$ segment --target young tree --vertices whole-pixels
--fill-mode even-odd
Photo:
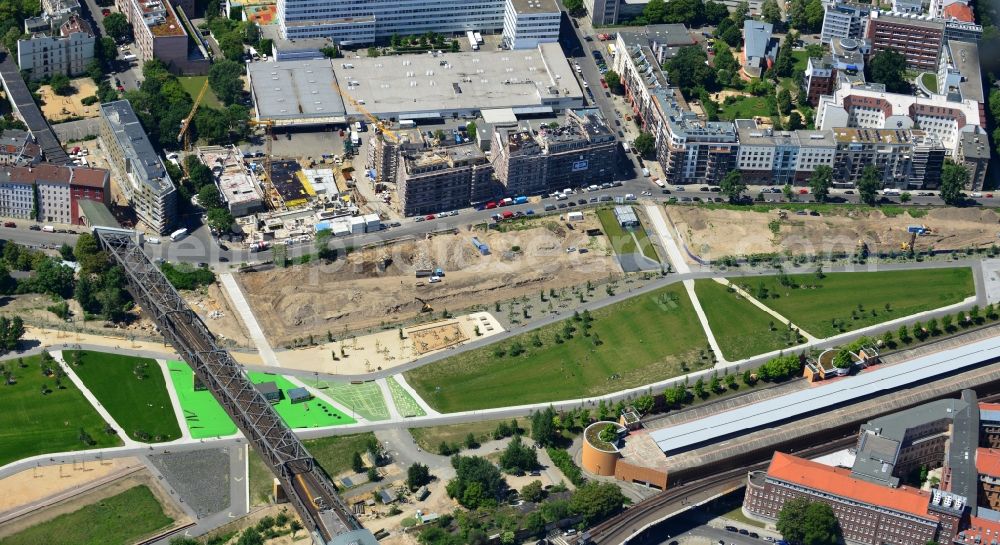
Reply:
[[[942,177],[940,187],[940,194],[943,201],[949,205],[954,206],[962,203],[962,192],[969,180],[969,170],[963,165],[957,164],[947,159],[942,171]]]
[[[74,89],[67,75],[58,72],[57,74],[53,75],[50,81],[50,85],[55,95],[66,96],[73,94]]]
[[[643,157],[649,157],[653,154],[655,147],[655,140],[652,134],[647,132],[642,132],[634,141],[633,146],[638,154]]]
[[[863,169],[861,177],[857,184],[859,195],[863,203],[873,206],[878,203],[878,191],[882,185],[882,180],[877,168],[873,165],[869,164]]]
[[[352,457],[352,470],[356,473],[360,473],[364,471],[364,463],[361,454],[355,450]]]
[[[790,93],[786,88],[782,88],[778,91],[776,99],[778,108],[781,114],[786,115],[790,113],[792,108],[792,98]]]
[[[738,202],[748,187],[742,180],[742,173],[738,170],[730,170],[723,179],[720,184],[721,193],[727,197],[732,202]]]
[[[554,424],[554,419],[556,414],[553,408],[550,406],[542,410],[536,412],[532,415],[531,438],[537,443],[544,446],[552,446],[558,439],[559,433]]]
[[[787,129],[791,131],[799,130],[804,128],[803,120],[800,114],[796,111],[792,111],[789,115],[789,117]]]
[[[224,208],[216,208],[209,211],[207,215],[207,222],[210,227],[221,233],[229,232],[235,220],[229,211]]]
[[[222,198],[217,187],[213,184],[207,184],[198,191],[198,203],[207,210],[223,207]]]
[[[131,35],[132,29],[125,16],[119,12],[115,12],[110,14],[103,19],[103,23],[105,30],[109,36],[119,43],[123,43],[127,41]]]
[[[529,483],[522,488],[520,494],[522,499],[531,502],[538,502],[544,498],[544,491],[541,481],[536,480]]]
[[[830,188],[832,184],[833,171],[831,167],[827,165],[821,165],[816,167],[810,179],[809,183],[810,189],[815,198],[819,202],[824,202],[828,196]]]

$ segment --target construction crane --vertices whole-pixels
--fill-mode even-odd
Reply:
[[[284,204],[279,194],[271,181],[271,164],[273,132],[273,128],[275,124],[274,120],[270,119],[257,120],[251,119],[247,122],[254,127],[264,127],[265,150],[264,153],[264,187],[271,209],[279,210]]]
[[[188,150],[190,147],[190,136],[189,127],[209,87],[207,78],[194,102],[191,110],[187,117],[182,121],[179,133],[176,140],[180,143],[183,142],[182,147],[183,150]]]
[[[387,138],[394,143],[398,142],[398,138],[388,129],[384,123],[370,112],[359,102],[347,93],[334,80],[331,84],[334,89],[342,98],[346,100],[366,118],[374,126]]]

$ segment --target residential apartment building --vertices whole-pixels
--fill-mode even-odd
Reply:
[[[113,102],[101,104],[100,143],[115,171],[120,191],[126,196],[138,219],[152,230],[162,234],[168,233],[177,221],[177,191],[162,162],[149,140],[138,118],[127,99]]]
[[[866,40],[849,38],[837,38],[830,43],[831,53],[821,58],[808,58],[804,77],[809,104],[817,105],[821,96],[831,94],[839,87],[843,85],[853,85],[864,82],[864,53],[870,49],[870,45]]]
[[[969,171],[969,182],[964,189],[971,191],[979,191],[983,189],[990,158],[990,152],[989,143],[985,133],[964,132],[961,136],[956,156],[956,161],[964,165]]]
[[[878,84],[863,85],[842,85],[831,95],[822,95],[816,110],[816,126],[821,129],[842,128],[905,130],[918,127],[931,139],[939,141],[953,158],[957,156],[957,148],[963,132],[981,132],[984,121],[984,111],[981,104],[975,100],[937,95],[926,97],[885,92],[884,87]]]
[[[337,0],[277,0],[277,15],[282,37],[289,40],[309,38],[328,38],[341,45],[364,44],[396,34],[407,35],[419,35],[427,32],[458,33],[469,31],[498,32],[503,29],[505,0],[372,0],[365,2],[345,2]]]
[[[492,161],[496,175],[506,195],[535,195],[571,187],[579,187],[613,181],[618,150],[614,135],[597,109],[568,110],[565,122],[556,127],[543,126],[536,131],[527,126],[494,129],[491,143]]]
[[[206,74],[210,66],[208,59],[200,55],[197,48],[192,49],[189,55],[189,37],[169,0],[116,0],[116,6],[132,26],[135,43],[140,61],[144,62],[154,58],[161,60],[172,72],[184,74]]]
[[[927,17],[913,14],[904,14],[884,13],[874,9],[870,14],[866,36],[871,41],[873,52],[890,50],[900,53],[905,57],[909,67],[918,70],[936,71],[945,33],[944,23]]]
[[[27,219],[36,219],[42,222],[83,225],[79,201],[85,199],[107,204],[110,191],[108,170],[66,166],[42,163],[32,166],[12,166],[0,171],[0,216]]]
[[[88,63],[94,58],[95,37],[89,24],[77,14],[71,14],[62,22],[56,25],[54,20],[46,20],[53,25],[44,32],[34,32],[29,37],[17,40],[17,59],[20,69],[28,73],[31,79],[45,79],[57,74],[75,76],[83,73]]]
[[[614,59],[614,70],[621,76],[625,97],[643,130],[652,134],[656,142],[656,156],[669,183],[714,183],[720,181],[728,171],[734,168],[738,144],[735,126],[729,122],[704,122],[686,107],[680,94],[670,87],[660,67],[657,54],[646,37],[632,33],[619,33],[616,42],[617,54]]]
[[[844,38],[853,39],[859,39],[864,37],[871,8],[871,4],[861,4],[849,2],[833,2],[824,4],[824,20],[821,32],[821,43],[829,44],[835,40]]]
[[[874,165],[880,174],[883,186],[902,189],[935,188],[940,184],[941,171],[947,151],[939,142],[924,131],[914,130],[835,128],[833,132],[837,147],[833,166],[835,184],[851,187],[860,179],[865,169],[870,165]]]
[[[632,19],[642,14],[649,0],[584,0],[584,6],[594,26],[605,25],[615,25]],[[752,0],[751,5],[756,4],[758,11],[762,0]]]
[[[40,163],[42,159],[42,153],[41,149],[30,132],[14,129],[8,129],[0,133],[0,165],[7,166],[30,166]]]
[[[415,151],[429,146],[420,130],[412,129],[402,129],[393,131],[394,139],[387,138],[380,132],[374,131],[369,143],[366,167],[375,171],[375,183],[395,183],[397,179],[397,172],[401,150]]]
[[[510,49],[535,49],[542,43],[553,43],[558,41],[561,21],[561,12],[555,0],[505,0],[504,21],[502,36],[503,47]]]
[[[735,122],[739,143],[735,167],[740,170],[746,183],[755,184],[805,184],[815,169],[822,165],[833,167],[836,147],[832,131],[774,131],[770,129],[759,128],[755,120],[741,119]]]
[[[935,19],[942,19],[946,18],[946,9],[961,9],[952,6],[960,6],[965,8],[969,8],[969,0],[930,0],[928,14]]]
[[[472,143],[454,146],[401,152],[396,184],[400,210],[406,216],[430,214],[469,206],[472,202],[481,202],[493,196],[493,168],[482,150]]]

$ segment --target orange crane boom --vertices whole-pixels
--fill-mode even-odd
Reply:
[[[349,102],[356,109],[387,138],[393,142],[398,142],[397,137],[386,127],[384,123],[370,112],[360,103],[347,93],[334,80],[331,84],[334,89],[341,97]]]

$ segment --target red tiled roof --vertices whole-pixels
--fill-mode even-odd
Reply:
[[[976,543],[988,544],[1000,537],[1000,522],[993,521],[986,519],[973,516],[969,521],[968,527],[960,532],[955,538],[954,542],[967,543],[971,544]],[[981,539],[976,540],[977,537]]]
[[[775,452],[768,470],[768,476],[776,479],[873,505],[880,506],[928,519],[937,519],[928,512],[930,493],[906,486],[895,488],[886,487],[851,477],[850,470],[828,466],[815,462],[779,452]]]
[[[108,177],[108,171],[102,169],[80,168],[74,168],[71,183],[74,186],[82,186],[99,188],[103,188]]]
[[[977,448],[976,455],[976,466],[978,473],[996,477],[1000,477],[1000,450],[985,448]]]
[[[981,402],[978,404],[981,411],[988,410],[996,411],[1000,411],[1000,404],[996,403],[989,403]]]
[[[953,18],[960,21],[972,23],[975,22],[974,14],[972,8],[969,6],[959,2],[955,2],[944,8],[943,12],[945,19]]]

